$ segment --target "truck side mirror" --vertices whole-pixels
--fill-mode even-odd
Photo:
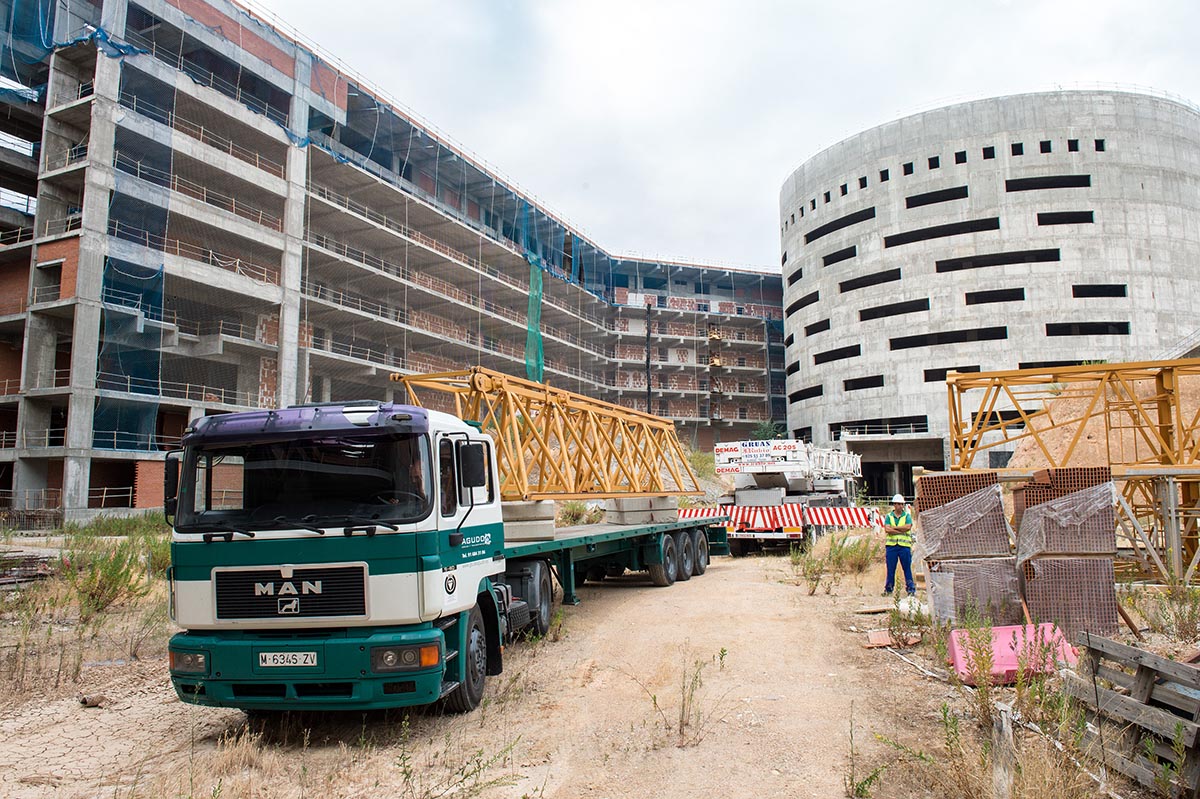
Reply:
[[[458,448],[459,471],[463,488],[471,489],[487,486],[487,478],[485,456],[485,447],[479,443],[461,443]]]
[[[164,514],[169,518],[175,515],[177,508],[177,497],[179,485],[179,458],[180,452],[176,451],[167,453],[164,463]]]

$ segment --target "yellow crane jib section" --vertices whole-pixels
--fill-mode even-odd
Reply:
[[[502,500],[585,499],[673,495],[697,495],[702,493],[671,421],[571,392],[475,366],[468,370],[418,375],[391,374],[391,381],[404,384],[410,404],[433,409],[446,408],[445,394],[453,398],[453,414],[464,420],[478,423],[495,441]]]

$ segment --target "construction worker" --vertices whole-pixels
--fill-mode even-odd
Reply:
[[[893,510],[885,516],[883,527],[886,534],[885,545],[886,579],[883,596],[891,595],[894,589],[897,562],[903,567],[907,596],[913,596],[916,590],[911,567],[913,537],[911,532],[913,524],[912,513],[907,509],[903,495],[897,494],[892,497]]]

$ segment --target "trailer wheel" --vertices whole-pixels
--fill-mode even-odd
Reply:
[[[694,544],[689,532],[685,531],[674,534],[678,554],[676,582],[689,581],[695,568],[695,553]]]
[[[732,539],[728,541],[729,551],[730,557],[741,557],[747,554],[747,542],[741,539]]]
[[[669,534],[663,534],[661,538],[661,564],[648,564],[648,571],[654,585],[661,587],[667,587],[674,583],[677,570],[678,553],[676,549],[674,537]]]
[[[693,575],[704,575],[709,563],[709,549],[707,536],[703,530],[694,530],[691,535],[693,543],[693,548],[695,552]]]
[[[462,713],[469,712],[478,706],[483,696],[487,665],[487,644],[483,618],[477,605],[469,613],[466,634],[466,651],[460,654],[463,658],[464,679],[446,698],[446,706],[451,712]]]

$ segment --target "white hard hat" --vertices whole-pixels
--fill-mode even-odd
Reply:
[[[895,494],[892,499],[892,504],[905,504],[905,497],[901,494]]]

